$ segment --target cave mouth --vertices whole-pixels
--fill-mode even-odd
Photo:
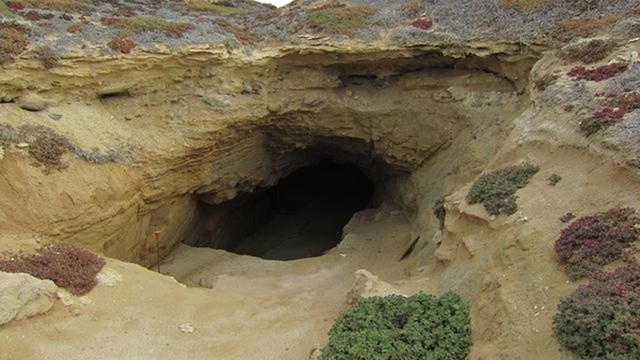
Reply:
[[[197,246],[204,246],[228,251],[233,253],[258,257],[270,260],[291,260],[319,256],[333,248],[341,241],[343,228],[357,211],[364,210],[372,203],[375,187],[374,182],[355,164],[339,164],[329,160],[323,160],[317,163],[300,168],[282,179],[273,187],[242,195],[226,204],[216,206],[200,203],[200,221],[209,222],[213,221],[208,230],[201,233]]]

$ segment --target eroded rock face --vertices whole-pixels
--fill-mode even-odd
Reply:
[[[437,50],[406,50],[354,49],[338,54],[335,49],[294,50],[235,58],[198,50],[164,57],[144,56],[132,61],[94,64],[78,63],[76,68],[44,77],[42,73],[23,71],[19,77],[41,88],[58,105],[52,111],[64,117],[46,124],[84,148],[136,148],[130,164],[92,165],[67,154],[68,168],[40,180],[39,171],[15,156],[4,162],[7,178],[19,172],[25,180],[20,187],[0,182],[0,189],[6,196],[2,201],[0,228],[30,229],[101,252],[105,255],[149,266],[156,263],[154,231],[161,231],[160,256],[166,255],[176,243],[185,239],[197,218],[197,201],[219,204],[233,199],[239,194],[274,185],[280,179],[296,169],[323,158],[354,163],[372,172],[389,194],[411,207],[418,202],[407,175],[421,170],[426,160],[450,148],[461,172],[471,164],[475,170],[488,161],[508,129],[511,120],[523,109],[522,91],[535,56],[503,44],[493,50],[485,48],[448,56]],[[21,111],[11,118],[15,126],[36,121],[37,114]],[[224,101],[224,106],[213,107],[202,99],[211,94]],[[490,137],[495,145],[481,153],[473,149]],[[24,212],[17,206],[27,197],[37,205]],[[19,88],[19,78],[10,73],[8,91]],[[111,95],[96,100],[96,93]],[[54,89],[51,77],[58,83]]]
[[[17,274],[0,272],[0,326],[14,320],[18,320],[44,313],[50,310],[54,303],[54,297],[58,288],[51,280],[41,280],[27,274]]]

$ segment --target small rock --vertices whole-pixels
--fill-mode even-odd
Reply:
[[[0,160],[2,160],[3,159],[5,154],[4,150],[0,145]]]
[[[311,348],[309,359],[312,360],[317,360],[321,359],[322,349],[321,345],[320,344],[316,344]]]
[[[268,104],[267,106],[267,110],[271,113],[277,113],[281,111],[282,107],[280,104]]]
[[[5,103],[9,103],[14,101],[16,97],[12,95],[6,95],[2,97],[1,102]]]
[[[126,115],[125,116],[125,120],[130,121],[133,119],[133,116],[129,114],[128,114]]]
[[[346,90],[345,93],[346,96],[351,97],[352,97],[354,93],[352,93],[354,92],[350,90]]]
[[[528,221],[530,219],[526,216],[522,216],[524,217],[520,217],[518,221],[523,223]]]
[[[134,84],[130,84],[126,83],[125,84],[121,84],[109,85],[102,88],[97,91],[97,95],[100,97],[108,96],[121,95],[128,95],[130,90],[133,85]]]
[[[72,316],[76,317],[82,314],[81,310],[77,308],[73,308],[70,312]]]
[[[179,330],[183,333],[192,333],[194,332],[194,328],[192,324],[188,323],[184,323],[179,326]]]
[[[208,95],[203,96],[203,101],[207,104],[213,107],[227,107],[231,105],[231,100],[230,102],[229,96],[226,95],[210,94]]]
[[[48,116],[52,119],[56,121],[61,120],[63,116],[64,115],[60,114],[50,113]]]
[[[216,279],[214,278],[201,278],[199,282],[200,286],[202,287],[211,289],[215,287]]]
[[[17,144],[16,143],[16,147],[22,149],[29,147],[29,144],[24,142],[22,142]]]
[[[305,97],[303,101],[303,104],[309,106],[314,107],[322,103],[323,101],[322,99],[316,96],[310,95],[309,95]]]
[[[19,97],[19,105],[22,109],[30,111],[40,111],[45,109],[49,104],[49,100],[46,99],[36,94],[32,93]]]

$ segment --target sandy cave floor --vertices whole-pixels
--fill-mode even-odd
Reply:
[[[106,269],[123,277],[114,287],[102,285],[73,305],[65,306],[58,302],[49,314],[8,324],[0,334],[3,345],[1,359],[307,359],[314,345],[326,342],[327,333],[337,315],[347,307],[346,298],[356,270],[364,268],[401,287],[407,276],[402,262],[398,261],[410,240],[409,222],[404,214],[384,208],[380,210],[368,210],[358,213],[345,228],[345,241],[324,256],[283,262],[233,254],[225,251],[179,245],[162,265],[162,271],[174,277],[154,275],[140,266],[109,259]],[[181,333],[179,325],[190,323],[196,330],[192,333]],[[426,278],[420,284],[412,281],[413,292],[419,287],[427,292]],[[186,287],[173,278],[189,285],[211,284],[212,288]]]

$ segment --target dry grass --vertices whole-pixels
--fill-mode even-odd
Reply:
[[[223,16],[238,15],[246,14],[247,10],[242,8],[233,6],[233,4],[226,1],[217,1],[198,0],[194,1],[190,1],[185,4],[186,7],[193,10],[202,11],[212,12]]]
[[[614,24],[622,17],[618,16],[607,16],[596,19],[573,19],[559,22],[558,25],[561,29],[579,36],[586,37],[596,34],[600,31],[610,28]]]
[[[128,35],[133,33],[152,32],[164,32],[167,36],[180,37],[186,32],[194,27],[190,24],[185,23],[169,22],[157,17],[149,16],[135,16],[125,19],[117,25],[123,29],[124,35]]]
[[[90,9],[91,5],[90,1],[84,0],[10,0],[11,3],[26,7],[65,11],[73,11],[86,10]],[[10,2],[7,0],[3,0],[4,5]]]
[[[6,16],[10,16],[14,14],[12,12],[3,1],[0,1],[0,14]]]
[[[517,8],[524,11],[528,11],[537,10],[545,7],[551,4],[553,2],[550,0],[500,0],[500,5],[504,7],[511,8]]]
[[[562,50],[559,55],[563,59],[569,61],[580,61],[585,64],[590,64],[605,59],[617,45],[617,41],[609,39],[605,40],[599,39],[584,42],[569,46]]]
[[[341,34],[350,36],[354,35],[355,31],[365,28],[371,24],[371,18],[378,10],[369,6],[359,5],[345,6],[347,5],[339,5],[335,6],[327,7],[311,10],[306,16],[306,22],[311,28],[328,33],[335,34]]]

